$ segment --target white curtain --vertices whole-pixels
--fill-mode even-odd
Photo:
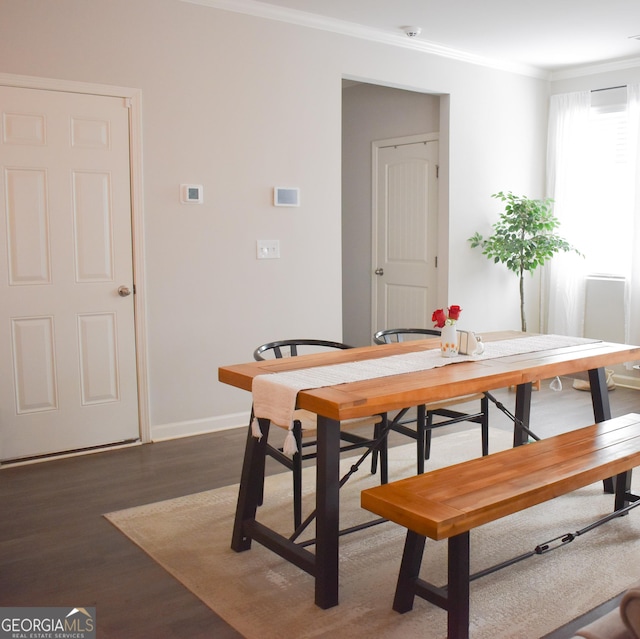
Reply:
[[[590,92],[586,91],[552,96],[550,106],[547,157],[547,196],[554,200],[554,213],[562,224],[556,231],[579,250],[583,234],[592,230],[592,222],[583,218],[585,192],[584,185],[590,172],[587,160],[587,134],[590,105]],[[573,253],[559,253],[545,266],[543,282],[543,308],[542,325],[545,332],[565,335],[582,336],[584,327],[585,273],[584,259]]]
[[[627,86],[627,97],[629,168],[630,178],[632,182],[632,195],[631,199],[633,210],[632,255],[629,275],[627,279],[625,313],[625,339],[628,344],[640,344],[640,83]]]
[[[591,138],[588,132],[591,100],[590,91],[552,96],[550,105],[547,168],[547,195],[555,201],[554,211],[561,224],[558,232],[579,249],[589,243],[608,223],[606,206],[594,210],[590,203],[594,191],[587,186],[603,182],[598,160],[589,150],[588,145]],[[625,172],[623,178],[617,185],[603,184],[603,188],[617,188],[623,196],[616,201],[623,203],[623,214],[619,218],[622,228],[616,229],[620,241],[615,247],[629,259],[621,260],[626,284],[624,313],[626,342],[640,345],[640,84],[627,85],[625,140],[617,141],[627,162],[618,169]],[[545,268],[544,283],[543,328],[546,332],[578,336],[583,336],[584,301],[586,277],[586,261],[572,254],[561,253],[552,259]],[[619,309],[610,309],[614,314]]]

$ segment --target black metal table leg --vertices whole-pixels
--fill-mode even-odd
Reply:
[[[426,448],[426,442],[427,438],[426,427],[427,420],[426,413],[426,408],[424,404],[417,407],[416,435],[417,443],[417,474],[424,474],[425,460],[428,456]],[[429,432],[429,437],[432,435]]]
[[[262,435],[259,440],[252,435],[251,425],[249,425],[246,443],[240,484],[232,537],[231,548],[237,552],[248,550],[251,546],[251,539],[244,529],[244,521],[255,519],[257,508],[262,498],[264,476],[266,443],[268,438],[270,423],[268,419],[259,419]]]
[[[315,603],[321,608],[326,609],[338,604],[339,500],[340,425],[338,421],[318,415],[317,452],[317,482],[316,505],[317,510],[316,527],[315,584]]]
[[[597,368],[588,371],[591,395],[595,421],[600,422],[606,420],[611,419],[611,414],[609,398],[606,380],[606,373],[604,368]]]
[[[481,419],[482,445],[482,455],[485,456],[489,454],[489,398],[485,393],[481,400],[481,409],[482,415]]]
[[[611,414],[609,396],[606,381],[606,372],[603,367],[589,370],[588,373],[595,423],[611,419]],[[614,478],[608,478],[603,481],[604,491],[611,494],[615,493]]]
[[[531,400],[532,390],[532,382],[517,385],[516,394],[515,414],[516,420],[514,424],[514,438],[513,447],[528,443],[528,433],[517,424],[522,423],[528,430],[530,423]]]

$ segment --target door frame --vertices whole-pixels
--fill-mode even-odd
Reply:
[[[137,376],[138,414],[140,441],[145,444],[151,442],[148,378],[147,328],[145,296],[144,225],[142,154],[142,133],[141,90],[132,88],[47,78],[0,73],[0,85],[9,87],[35,89],[123,98],[129,107],[129,150],[131,194],[132,258],[135,291],[134,298],[134,322]]]
[[[373,140],[372,145],[372,174],[371,185],[372,189],[371,198],[371,226],[372,230],[371,237],[372,242],[371,249],[371,312],[370,316],[372,327],[376,326],[376,317],[378,305],[377,282],[374,272],[377,267],[378,257],[377,251],[378,243],[378,185],[379,153],[380,149],[385,147],[407,145],[441,140],[439,132],[435,132],[378,140]],[[441,237],[440,225],[442,217],[441,213],[442,199],[439,191],[438,198],[438,238]],[[436,297],[440,298],[440,288],[441,284],[440,277],[436,277],[437,286]],[[438,241],[438,253],[440,253],[440,241]],[[439,162],[440,167],[443,162]]]

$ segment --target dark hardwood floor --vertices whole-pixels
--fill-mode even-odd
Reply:
[[[201,436],[0,469],[0,606],[96,606],[98,637],[116,639],[185,638],[231,639],[241,636],[105,520],[104,513],[238,483],[247,429],[242,428]],[[542,437],[593,422],[589,394],[571,389],[571,380],[564,380],[563,392],[549,391],[547,380],[533,396],[532,429]],[[640,410],[640,392],[619,388],[610,394],[613,415]],[[492,426],[511,430],[511,423],[492,406],[490,421]],[[512,411],[515,394],[505,389],[495,393]],[[392,445],[409,441],[394,434]],[[278,472],[281,468],[271,462],[267,472]],[[556,634],[554,639],[572,636]],[[436,430],[434,438],[444,433]]]

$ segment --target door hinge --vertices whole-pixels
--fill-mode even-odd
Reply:
[[[438,268],[438,258],[436,255],[434,260],[435,264],[435,268]],[[135,293],[135,289],[134,287],[134,291]]]
[[[439,178],[439,165],[436,165],[436,178]]]
[[[133,293],[135,296],[136,292],[136,286],[134,283],[132,287],[133,289]]]

